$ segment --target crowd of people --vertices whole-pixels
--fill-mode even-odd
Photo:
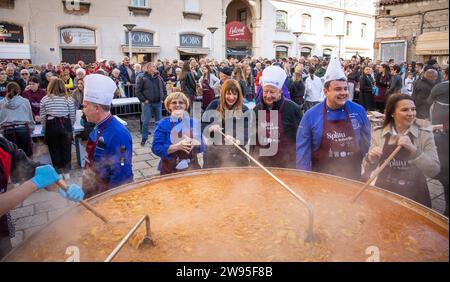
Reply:
[[[158,169],[162,175],[194,169],[224,167],[244,167],[253,165],[229,140],[233,141],[267,167],[293,168],[329,174],[362,181],[400,145],[402,149],[377,180],[376,185],[430,207],[431,203],[426,177],[437,178],[444,186],[447,217],[448,208],[448,66],[439,66],[436,61],[403,63],[374,61],[356,54],[349,60],[321,58],[317,56],[272,60],[260,58],[227,59],[220,62],[206,58],[199,59],[147,62],[132,64],[127,56],[118,65],[114,62],[101,59],[96,63],[87,65],[81,61],[72,65],[65,63],[37,67],[24,60],[19,64],[1,64],[0,69],[0,129],[3,143],[11,145],[2,147],[2,176],[0,204],[14,191],[6,192],[9,173],[17,164],[11,162],[12,151],[22,151],[29,163],[33,155],[31,132],[37,124],[42,124],[42,132],[49,150],[53,167],[46,167],[45,172],[52,181],[40,183],[42,167],[37,168],[34,182],[21,184],[30,186],[30,191],[53,185],[60,177],[70,180],[71,148],[76,111],[83,110],[81,124],[86,128],[86,165],[84,169],[82,187],[73,186],[71,192],[62,195],[76,201],[132,181],[132,140],[129,131],[110,113],[113,98],[137,97],[142,104],[141,146],[146,146],[150,134],[154,134],[151,151],[161,158]],[[371,110],[385,114],[383,125],[376,127],[370,125],[367,115]],[[154,133],[148,130],[154,112],[155,119]],[[201,116],[195,116],[195,103],[200,104]],[[199,153],[203,153],[203,166],[198,160]],[[23,198],[30,194],[26,193],[13,197]]]

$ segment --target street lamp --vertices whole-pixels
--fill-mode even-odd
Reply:
[[[339,35],[335,35],[338,37],[339,41],[339,46],[338,53],[339,51],[338,55],[339,59],[341,58],[341,39],[345,36],[342,34],[337,34]]]
[[[299,44],[299,38],[303,32],[297,31],[298,32],[293,32],[293,33],[296,37],[296,56],[297,58],[301,57],[299,55],[299,49],[300,51]]]
[[[214,59],[212,58],[214,55],[214,33],[219,29],[216,27],[210,27],[206,28],[211,32],[211,56],[210,54],[211,58],[209,59]]]
[[[128,30],[128,35],[129,51],[129,55],[131,63],[133,61],[132,52],[132,31],[136,25],[134,24],[126,24],[122,25]]]

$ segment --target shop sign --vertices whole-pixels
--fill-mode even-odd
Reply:
[[[85,28],[81,28],[72,27],[68,28],[62,28],[60,31],[60,39],[62,44],[71,45],[91,45],[91,46],[96,44],[95,36],[95,32],[96,31]]]
[[[153,46],[153,34],[148,32],[137,31],[133,31],[131,35],[132,35],[132,46],[136,46],[149,47]],[[125,45],[129,46],[129,38],[128,31],[126,31],[125,34]]]
[[[2,42],[23,43],[24,39],[23,27],[18,25],[11,24],[4,22],[0,22],[0,42]]]
[[[199,35],[191,34],[184,34],[180,35],[180,45],[181,47],[185,47],[202,48],[203,44],[203,37]]]

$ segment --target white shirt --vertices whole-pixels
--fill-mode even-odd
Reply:
[[[305,82],[305,101],[312,102],[322,102],[325,98],[323,90],[323,86],[322,82],[320,78],[316,76],[314,76],[314,80],[313,81],[309,75]]]

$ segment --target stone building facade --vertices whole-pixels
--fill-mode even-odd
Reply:
[[[432,58],[437,59],[440,64],[448,63],[449,49],[448,39],[449,25],[449,4],[447,0],[378,0],[377,5],[376,28],[374,48],[375,53],[374,55],[375,59],[387,60],[391,58],[397,61],[418,61],[425,62]]]
[[[84,58],[85,62],[104,58],[119,61],[129,52],[128,36],[124,24],[135,24],[132,34],[132,50],[134,61],[153,60],[164,58],[177,58],[210,56],[220,60],[231,55],[239,54],[268,58],[294,56],[332,56],[350,57],[357,52],[362,55],[372,57],[375,21],[375,7],[373,1],[339,0],[177,0],[170,1],[153,0],[1,0],[0,4],[0,59],[31,59],[33,63],[42,64],[48,62],[73,61],[77,58]],[[251,40],[232,44],[226,40],[227,24],[231,22],[242,22],[251,31]]]

